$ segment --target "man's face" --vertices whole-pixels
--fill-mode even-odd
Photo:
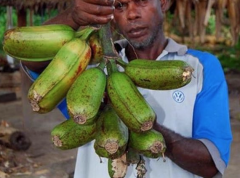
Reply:
[[[156,39],[159,38],[159,33],[162,33],[162,29],[163,15],[161,8],[161,0],[116,0],[115,3],[114,20],[115,24],[118,29],[125,37],[131,44],[134,48],[139,49],[143,49],[153,44]]]

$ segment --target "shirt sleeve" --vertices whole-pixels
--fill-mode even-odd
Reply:
[[[193,123],[193,138],[201,140],[205,145],[208,149],[212,156],[217,167],[221,167],[223,162],[227,167],[229,161],[230,153],[230,148],[232,140],[232,136],[230,123],[229,110],[228,89],[224,74],[220,63],[216,57],[208,53],[203,53],[199,58],[203,66],[203,84],[202,89],[197,96],[194,108]],[[214,145],[218,149],[214,151]],[[212,152],[216,152],[220,152],[215,154]],[[222,171],[218,168],[221,173]]]
[[[69,119],[70,117],[67,110],[66,98],[65,98],[58,104],[57,108],[59,109],[66,119]],[[25,74],[33,81],[35,81],[38,77],[41,74],[32,71],[30,70],[25,66],[21,63],[21,66]]]

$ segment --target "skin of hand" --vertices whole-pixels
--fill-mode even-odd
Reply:
[[[74,4],[71,15],[72,15],[72,19],[80,26],[90,25],[101,24],[105,24],[111,20],[112,18],[113,20],[114,5],[113,7],[114,0],[73,0],[73,4]]]
[[[163,126],[157,123],[156,122],[153,128],[157,131],[161,132],[165,140],[165,141],[167,148],[165,154],[165,155],[182,168],[194,174],[207,178],[211,178],[216,175],[218,171],[213,161],[209,152],[205,146],[201,141],[194,139],[190,138],[186,138]]]

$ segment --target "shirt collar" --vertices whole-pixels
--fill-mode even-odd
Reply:
[[[170,38],[168,38],[168,43],[164,50],[165,50],[169,53],[176,53],[181,56],[185,54],[186,54],[186,53],[188,49],[186,45],[183,45],[176,42],[172,39]]]
[[[185,55],[188,49],[186,45],[183,45],[176,42],[173,39],[169,38],[168,37],[168,41],[167,45],[161,54],[160,54],[156,60],[162,59],[161,58],[169,53],[176,53],[180,56]],[[117,50],[118,51],[124,53],[125,56],[125,50],[124,50],[128,43],[126,39],[121,39],[123,40],[119,40],[115,42],[115,46]]]

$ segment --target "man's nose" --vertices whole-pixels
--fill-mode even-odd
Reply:
[[[128,5],[127,14],[127,18],[128,20],[132,20],[136,19],[140,17],[140,9],[138,8],[141,8],[137,6],[134,1],[130,1]]]

